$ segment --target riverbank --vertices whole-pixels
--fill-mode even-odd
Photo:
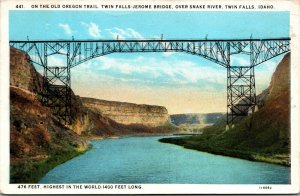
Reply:
[[[289,155],[285,153],[277,154],[266,154],[255,151],[244,150],[232,149],[215,146],[214,144],[210,144],[202,139],[201,143],[199,138],[202,136],[192,136],[190,137],[183,137],[167,138],[163,138],[159,140],[160,142],[173,144],[181,146],[187,149],[191,149],[210,153],[214,154],[244,159],[252,161],[256,161],[269,163],[281,165],[286,166],[290,166],[290,159]]]
[[[82,146],[77,148],[68,148],[58,151],[56,151],[51,154],[47,156],[41,156],[34,158],[12,159],[10,166],[10,183],[37,183],[44,175],[55,167],[68,161],[86,152],[92,148],[92,145],[89,145],[85,147]]]
[[[97,136],[84,136],[84,138],[90,141],[100,140],[111,139],[118,139],[132,137],[143,137],[160,136],[171,136],[176,135],[176,133],[172,133],[168,134],[164,133],[141,133],[139,134],[129,134],[123,135],[109,136],[105,137]],[[190,135],[189,133],[188,135]]]

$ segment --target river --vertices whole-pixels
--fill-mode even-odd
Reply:
[[[90,151],[67,162],[58,166],[49,172],[41,179],[39,183],[134,183],[187,184],[290,184],[290,168],[277,165],[259,162],[255,162],[211,154],[183,148],[177,145],[162,143],[158,141],[162,136],[156,137],[131,137],[119,139],[112,139],[92,141],[93,147]]]

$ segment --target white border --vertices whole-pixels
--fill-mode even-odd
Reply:
[[[299,78],[300,72],[300,50],[299,46],[300,12],[300,1],[296,0],[257,1],[259,0],[219,1],[208,0],[196,1],[163,0],[141,1],[94,1],[60,1],[56,0],[50,1],[28,1],[6,0],[0,0],[0,32],[1,38],[0,57],[1,61],[0,66],[0,91],[1,95],[0,104],[0,186],[0,192],[7,193],[22,194],[26,193],[31,194],[40,194],[44,193],[49,194],[88,194],[86,193],[103,194],[197,194],[201,193],[205,194],[214,193],[227,194],[225,193],[237,194],[241,193],[250,194],[256,193],[265,194],[276,194],[299,193],[299,145],[300,141],[299,134],[299,121],[300,117],[299,102],[300,82]],[[262,11],[290,11],[290,20],[291,54],[291,124],[291,154],[292,160],[291,165],[291,185],[266,185],[273,188],[266,190],[258,188],[265,185],[225,185],[210,184],[206,185],[182,184],[142,184],[142,189],[115,189],[111,190],[97,189],[90,190],[80,189],[66,189],[62,190],[58,189],[18,189],[18,184],[9,184],[9,65],[8,20],[8,14],[9,10],[17,10],[15,6],[21,4],[25,5],[25,10],[32,10],[30,5],[35,4],[67,4],[97,4],[100,9],[88,9],[93,11],[97,10],[101,11],[101,4],[121,4],[125,5],[132,4],[170,4],[174,5],[179,4],[207,4],[213,5],[218,4],[258,5],[262,4],[273,5],[275,9],[269,10],[260,10]],[[199,9],[175,9],[171,10],[157,9],[152,11],[244,11],[252,11],[250,10],[231,10],[207,9],[203,10]],[[76,9],[67,9],[59,8],[59,10],[78,10]],[[51,9],[33,9],[36,10],[55,10]],[[128,11],[127,8],[119,11]],[[130,11],[139,11],[130,9]],[[112,9],[104,9],[107,11]],[[140,9],[144,11],[148,10]]]

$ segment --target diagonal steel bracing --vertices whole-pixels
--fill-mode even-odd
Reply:
[[[255,107],[256,103],[255,78],[254,73],[254,66],[230,66],[227,70],[227,124],[231,124],[238,118],[242,116],[247,116],[249,112],[254,112]]]
[[[232,125],[240,116],[247,116],[249,112],[253,112],[256,104],[255,73],[255,66],[284,53],[290,51],[290,38],[278,38],[276,39],[231,39],[223,40],[219,39],[207,40],[129,40],[63,40],[17,41],[10,41],[10,46],[21,50],[29,54],[32,63],[44,67],[44,88],[42,94],[42,100],[45,105],[52,107],[57,115],[64,123],[68,124],[72,123],[71,106],[72,106],[71,99],[72,94],[71,87],[70,69],[91,59],[114,53],[153,52],[183,52],[201,57],[227,68],[227,124]],[[231,57],[237,54],[249,55],[249,65],[233,65],[231,61]],[[48,65],[48,58],[53,55],[61,55],[65,57],[66,61],[65,65]]]

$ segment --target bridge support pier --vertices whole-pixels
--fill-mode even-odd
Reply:
[[[43,83],[43,87],[42,100],[43,104],[49,107],[54,111],[54,115],[56,115],[62,123],[70,125],[72,121],[71,110],[71,106],[72,94],[71,85],[70,58],[70,48],[69,44],[61,46],[57,44],[53,45],[45,44],[44,47],[44,60],[43,64],[44,70]],[[53,51],[57,53],[62,49],[67,49],[66,53],[67,61],[67,66],[48,66],[48,56],[52,55]],[[49,47],[50,51],[47,51]]]
[[[249,113],[254,112],[256,104],[256,96],[255,81],[254,66],[228,66],[227,69],[227,125],[233,125],[234,121],[238,119],[243,116],[247,116]]]
[[[54,111],[54,115],[55,115],[61,119],[59,120],[65,124],[71,124],[71,104],[72,92],[70,86],[70,67],[66,66],[68,67],[45,67],[44,69],[43,96],[43,102],[46,106],[51,107]]]

